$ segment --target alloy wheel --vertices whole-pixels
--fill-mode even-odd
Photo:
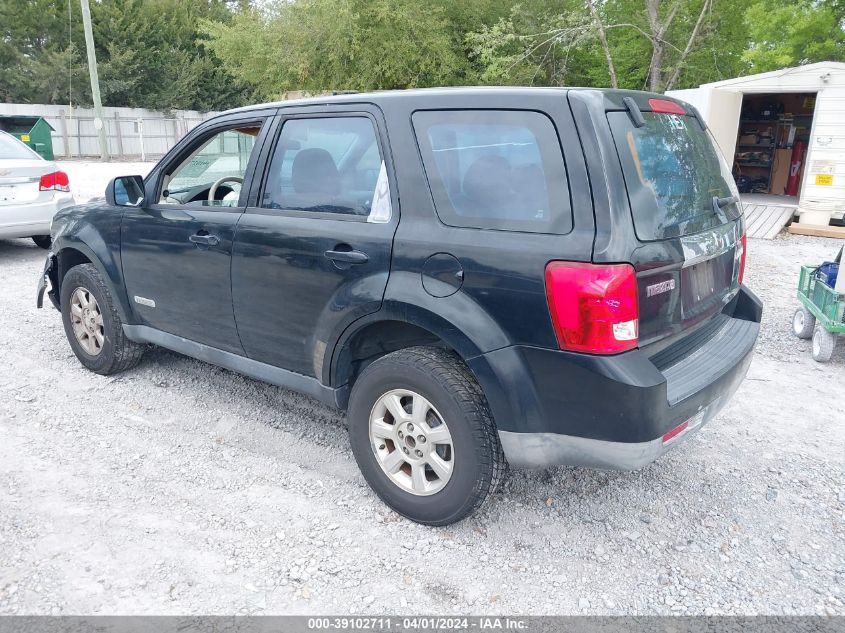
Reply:
[[[370,414],[369,429],[370,441],[373,452],[384,473],[400,488],[414,495],[425,496],[437,493],[447,484],[454,470],[454,452],[451,435],[443,418],[431,403],[423,396],[413,391],[398,389],[387,392],[377,400]]]
[[[77,287],[71,295],[70,316],[72,329],[75,337],[85,352],[91,356],[96,356],[101,353],[104,343],[104,331],[103,316],[99,306],[93,295],[85,287]]]

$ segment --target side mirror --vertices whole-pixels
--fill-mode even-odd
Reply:
[[[105,195],[107,204],[111,206],[122,206],[137,207],[142,205],[144,201],[145,191],[143,178],[137,174],[132,176],[123,176],[112,179],[107,186]]]

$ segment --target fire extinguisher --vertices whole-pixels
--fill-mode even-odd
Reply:
[[[785,194],[791,196],[797,196],[799,188],[799,176],[806,149],[806,143],[800,139],[794,142],[791,160],[789,174],[785,189]]]

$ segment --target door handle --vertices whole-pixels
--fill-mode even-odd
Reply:
[[[325,257],[337,263],[356,264],[363,264],[369,262],[369,256],[363,252],[355,250],[328,250],[323,253]]]
[[[193,243],[198,245],[211,247],[212,246],[217,246],[220,242],[220,238],[215,235],[197,233],[189,237],[189,241]]]

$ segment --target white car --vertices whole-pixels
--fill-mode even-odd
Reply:
[[[14,137],[0,130],[0,239],[30,237],[39,246],[46,249],[50,247],[50,227],[53,216],[58,210],[75,204],[70,188],[67,174],[60,170],[55,162],[46,160]]]

